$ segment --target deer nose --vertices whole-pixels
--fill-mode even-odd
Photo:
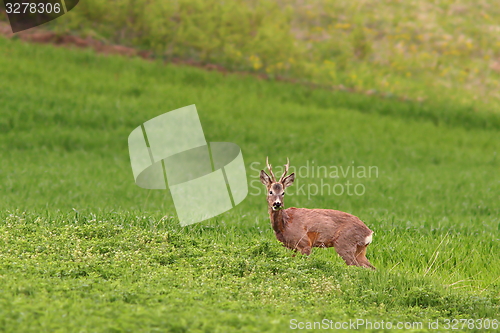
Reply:
[[[281,202],[277,201],[278,202],[274,202],[273,206],[276,207],[280,207],[281,206]]]

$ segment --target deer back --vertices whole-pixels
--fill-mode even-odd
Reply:
[[[310,246],[317,247],[331,247],[339,240],[344,240],[357,245],[366,245],[367,241],[373,232],[357,217],[348,213],[336,210],[324,209],[309,209],[292,207],[284,210],[284,230],[281,232],[286,243],[296,243],[306,239],[310,241]]]

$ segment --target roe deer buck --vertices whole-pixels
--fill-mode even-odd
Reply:
[[[373,232],[357,217],[341,211],[326,209],[284,208],[283,198],[287,187],[291,186],[295,179],[294,173],[287,176],[289,165],[288,158],[284,172],[278,182],[274,176],[271,166],[266,157],[266,163],[270,176],[262,169],[260,173],[260,180],[266,187],[268,192],[267,197],[268,207],[271,223],[277,238],[287,248],[300,251],[302,254],[309,255],[312,247],[334,247],[337,253],[343,258],[347,265],[355,265],[375,269],[366,257],[367,246],[371,243]]]

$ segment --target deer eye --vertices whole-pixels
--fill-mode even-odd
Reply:
[[[268,193],[271,195],[274,193],[271,191]]]
[[[285,192],[283,192],[282,195],[283,197],[285,194]]]

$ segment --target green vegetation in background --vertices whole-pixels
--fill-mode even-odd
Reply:
[[[498,113],[499,106],[500,48],[499,30],[500,8],[495,1],[472,2],[451,0],[436,1],[424,0],[355,2],[347,0],[302,1],[298,0],[240,0],[234,1],[206,0],[151,1],[137,0],[89,0],[80,3],[70,14],[48,25],[60,32],[72,32],[116,43],[154,50],[158,57],[190,59],[206,63],[219,63],[231,70],[241,70],[317,83],[338,89],[352,89],[369,94],[395,95],[419,101],[435,100],[469,109],[469,113],[488,112]]]
[[[91,52],[30,45],[0,38],[0,280],[0,330],[16,332],[65,331],[104,331],[241,332],[286,331],[292,318],[311,321],[361,318],[398,321],[420,321],[450,318],[498,318],[500,302],[500,272],[499,245],[500,217],[499,131],[465,124],[470,120],[456,116],[455,126],[439,125],[424,117],[418,119],[404,109],[413,104],[383,99],[383,107],[401,111],[399,118],[370,111],[381,99],[338,92],[334,94],[292,85],[169,65],[137,59],[97,56]],[[369,178],[342,177],[322,179],[331,185],[348,181],[365,185],[365,195],[287,195],[286,206],[333,208],[358,215],[375,233],[368,255],[377,272],[345,266],[333,249],[315,249],[310,257],[295,256],[279,244],[270,228],[264,195],[252,186],[246,200],[234,209],[208,221],[184,228],[180,228],[169,192],[139,189],[133,182],[127,146],[127,135],[142,122],[164,112],[195,103],[208,141],[232,141],[242,148],[250,184],[254,186],[267,155],[276,167],[289,157],[295,168],[311,163],[329,166],[377,166],[380,176]],[[320,178],[297,178],[304,184],[319,184]],[[465,110],[452,110],[458,116]]]

